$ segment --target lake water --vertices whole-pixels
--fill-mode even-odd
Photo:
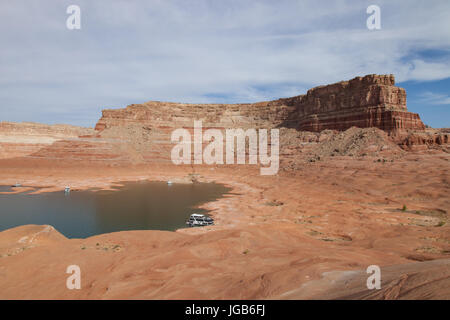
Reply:
[[[21,193],[17,194],[0,194],[0,231],[24,224],[51,225],[68,238],[83,238],[98,234],[128,230],[174,230],[185,227],[185,222],[192,213],[205,213],[205,211],[194,207],[219,198],[231,190],[223,185],[212,183],[176,184],[169,185],[165,182],[132,182],[113,191],[72,191],[66,195],[63,191],[38,194]],[[5,186],[0,186],[0,192],[9,192],[12,188]]]

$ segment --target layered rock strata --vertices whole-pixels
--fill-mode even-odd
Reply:
[[[395,87],[394,75],[368,75],[364,77],[357,77],[351,80],[314,88],[309,90],[306,95],[280,100],[283,105],[294,106],[294,112],[290,114],[286,122],[287,126],[299,129],[297,130],[319,132],[326,129],[343,131],[353,126],[362,128],[371,127],[376,127],[388,132],[410,130],[424,130],[425,127],[417,113],[408,112],[406,105],[406,92],[403,88]]]
[[[50,146],[59,141],[68,140],[79,139],[80,136],[88,136],[96,133],[90,128],[86,128],[68,125],[50,125],[28,122],[17,123],[9,122],[0,122],[0,159],[5,158],[19,157],[32,155],[42,149]]]
[[[364,77],[357,77],[349,81],[344,81],[325,86],[320,86],[309,90],[307,94],[273,101],[245,104],[190,104],[159,102],[154,101],[141,104],[133,104],[124,109],[114,109],[104,110],[95,130],[100,131],[117,126],[121,127],[139,124],[150,130],[157,128],[162,132],[175,127],[192,127],[194,120],[202,120],[205,127],[210,128],[245,128],[249,127],[256,128],[290,127],[303,131],[319,132],[326,129],[338,130],[342,131],[354,126],[363,128],[370,127],[376,127],[388,132],[411,130],[424,130],[425,127],[418,114],[408,112],[406,106],[406,93],[404,89],[395,86],[395,80],[393,75],[368,75]]]
[[[409,149],[411,145],[428,145],[431,137],[433,141],[448,144],[448,133],[441,133],[431,136],[425,134],[424,126],[417,114],[409,112],[406,107],[406,94],[404,89],[396,87],[393,75],[368,75],[350,80],[311,89],[304,95],[263,102],[243,104],[188,104],[152,101],[140,104],[134,104],[122,109],[111,109],[103,110],[101,118],[93,129],[62,125],[51,126],[32,123],[0,123],[0,159],[19,157],[42,159],[72,161],[87,161],[117,163],[170,162],[170,153],[172,148],[171,133],[178,128],[193,130],[194,120],[202,120],[203,129],[252,128],[289,128],[301,132],[319,133],[326,129],[344,131],[352,127],[369,128],[378,128],[385,131],[399,144]],[[280,131],[281,136],[288,131]]]

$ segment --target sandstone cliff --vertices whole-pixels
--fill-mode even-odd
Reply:
[[[170,153],[173,146],[170,137],[173,130],[183,127],[192,129],[195,120],[201,120],[204,129],[213,128],[280,128],[281,154],[285,158],[312,160],[339,155],[377,155],[382,151],[386,153],[401,154],[393,142],[408,150],[420,150],[432,146],[447,150],[449,132],[445,131],[427,132],[417,114],[407,111],[405,90],[395,86],[394,75],[368,75],[350,80],[311,89],[304,95],[263,102],[243,104],[190,104],[153,101],[140,104],[133,104],[125,108],[104,110],[94,129],[60,125],[51,126],[31,123],[0,123],[0,158],[26,157],[35,159],[89,161],[117,164],[156,162],[170,162]],[[370,128],[376,131],[348,131],[351,127]]]
[[[41,149],[49,146],[56,142],[66,139],[76,139],[80,136],[90,135],[94,133],[93,129],[67,125],[49,125],[30,122],[15,123],[11,122],[0,122],[0,159],[31,155]]]
[[[133,104],[124,109],[104,110],[95,128],[98,132],[113,127],[121,127],[133,124],[140,124],[150,130],[156,128],[162,131],[176,127],[191,127],[195,119],[202,120],[205,127],[229,128],[238,127],[244,128],[249,127],[260,128],[289,127],[304,131],[319,132],[326,129],[345,130],[353,126],[364,128],[369,127],[376,127],[388,132],[404,131],[409,129],[416,130],[424,130],[425,126],[418,115],[407,111],[406,104],[406,93],[404,89],[396,87],[393,75],[368,75],[364,77],[357,77],[351,80],[311,89],[304,95],[272,101],[247,104],[190,104],[159,102],[154,101],[141,104]]]
[[[388,132],[409,130],[424,130],[425,128],[418,114],[408,112],[406,105],[406,93],[404,89],[394,86],[395,80],[393,75],[368,75],[364,77],[357,77],[351,80],[314,88],[309,90],[306,95],[280,100],[283,104],[296,107],[294,111],[287,120],[287,125],[301,130],[319,132],[325,129],[332,129],[342,131],[354,126],[362,128],[371,127],[376,127]]]

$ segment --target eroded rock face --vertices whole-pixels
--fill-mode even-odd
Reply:
[[[388,132],[411,130],[424,130],[425,127],[418,114],[408,112],[406,106],[406,93],[404,89],[395,86],[394,75],[368,75],[364,77],[357,77],[351,80],[311,89],[304,95],[272,101],[249,104],[191,104],[156,102],[149,102],[141,104],[133,104],[124,109],[104,110],[101,118],[94,129],[98,131],[118,126],[125,126],[139,123],[150,129],[158,128],[162,130],[178,127],[192,127],[194,120],[202,120],[205,127],[230,128],[236,127],[245,128],[249,127],[258,128],[289,127],[304,131],[319,132],[326,129],[339,130],[345,130],[353,126],[364,128],[369,127],[376,127]]]
[[[424,130],[425,127],[418,114],[408,112],[406,105],[406,93],[404,89],[394,86],[395,80],[393,75],[368,75],[364,77],[357,77],[349,81],[344,81],[330,85],[317,87],[309,90],[306,95],[280,100],[284,105],[295,106],[295,110],[286,121],[286,126],[305,131],[319,132],[326,129],[338,130],[342,131],[354,126],[362,128],[371,127],[376,127],[388,132],[411,130]]]
[[[17,123],[9,122],[0,122],[0,159],[26,156],[34,153],[41,149],[49,146],[56,142],[67,139],[76,139],[80,136],[88,136],[96,132],[90,128],[86,128],[68,125],[50,125],[28,122]]]
[[[271,102],[265,102],[250,104],[189,104],[152,101],[141,104],[133,104],[124,109],[111,109],[103,110],[101,118],[96,125],[95,129],[99,131],[119,126],[125,126],[135,124],[142,124],[148,129],[156,128],[163,129],[171,129],[175,127],[193,127],[193,120],[201,120],[204,128],[265,128],[271,128],[282,124],[287,118],[294,108],[284,105]]]
[[[175,129],[184,128],[193,131],[194,120],[202,120],[203,129],[254,128],[285,128],[281,132],[282,151],[288,154],[297,152],[300,146],[305,142],[294,134],[287,134],[289,130],[300,131],[317,143],[328,137],[327,133],[321,134],[319,140],[315,141],[318,133],[327,130],[343,132],[353,127],[379,129],[385,131],[386,141],[369,147],[377,149],[389,145],[392,139],[405,149],[419,148],[434,145],[448,145],[448,134],[432,135],[425,134],[424,126],[418,115],[407,111],[405,90],[394,85],[394,75],[370,75],[311,89],[304,95],[263,102],[247,104],[187,104],[152,101],[141,104],[133,104],[125,108],[104,110],[101,118],[93,129],[62,125],[51,126],[32,123],[0,123],[0,159],[19,157],[38,159],[116,163],[170,162],[170,153],[172,149],[171,134]],[[323,152],[314,151],[310,158],[323,157]],[[327,155],[341,154],[332,150]],[[288,147],[284,144],[288,139],[292,140]],[[359,152],[350,152],[353,156]]]
[[[419,150],[421,149],[426,150],[429,148],[440,149],[450,153],[449,141],[450,139],[450,130],[446,128],[438,129],[428,128],[424,131],[414,131],[403,133],[399,133],[394,136],[394,138],[403,149],[408,150]]]

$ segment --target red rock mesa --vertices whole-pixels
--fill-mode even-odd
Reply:
[[[157,128],[163,131],[181,126],[186,127],[192,127],[194,119],[202,120],[205,127],[229,128],[236,127],[254,127],[258,128],[289,127],[304,131],[318,132],[325,129],[340,130],[345,130],[353,126],[364,128],[369,127],[376,127],[388,132],[408,130],[424,130],[425,128],[418,114],[408,112],[406,105],[406,93],[404,89],[394,86],[395,82],[393,75],[369,75],[362,77],[357,77],[349,81],[343,81],[330,85],[315,87],[303,95],[271,101],[248,104],[190,104],[159,102],[154,101],[141,104],[133,104],[124,109],[104,110],[101,118],[94,129],[99,131],[116,126],[126,126],[130,124],[145,124],[149,130]]]

